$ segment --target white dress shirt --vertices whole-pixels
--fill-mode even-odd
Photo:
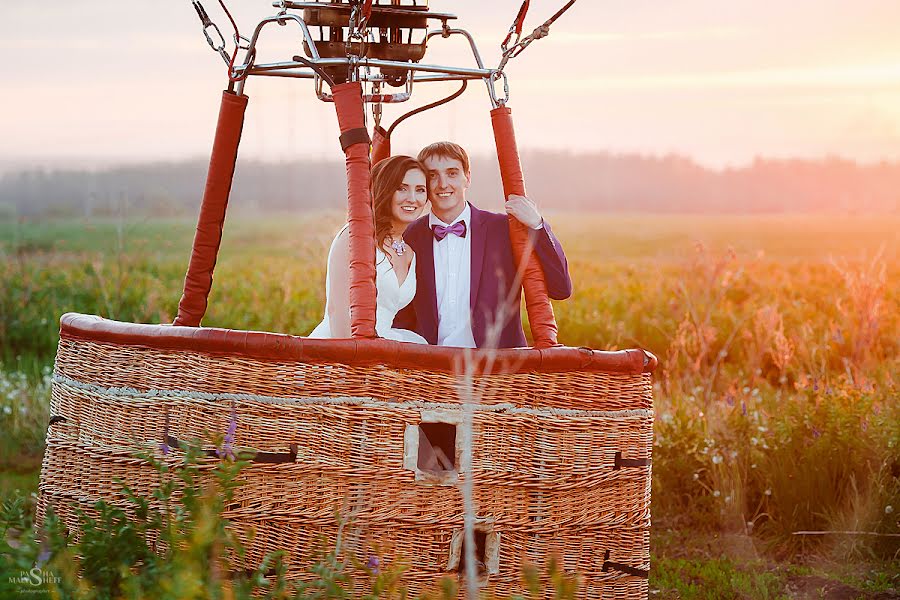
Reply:
[[[433,239],[435,281],[438,312],[438,334],[437,345],[442,346],[465,347],[473,348],[476,346],[472,329],[470,301],[471,275],[471,211],[470,206],[467,201],[465,207],[459,216],[451,223],[445,223],[433,214],[429,214],[429,229],[434,225],[451,226],[461,221],[466,223],[466,237],[449,234],[440,241]]]

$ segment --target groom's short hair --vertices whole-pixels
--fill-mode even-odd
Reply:
[[[455,143],[446,141],[441,141],[430,144],[421,150],[418,155],[418,161],[424,164],[425,160],[436,156],[458,160],[462,165],[467,176],[470,172],[470,167],[469,158],[465,150],[459,145]]]

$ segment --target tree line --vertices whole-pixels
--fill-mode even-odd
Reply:
[[[599,212],[714,213],[742,214],[784,212],[897,213],[900,195],[900,161],[865,164],[838,158],[814,160],[786,159],[760,159],[739,168],[709,169],[679,155],[651,156],[603,153],[575,154],[542,151],[524,153],[522,160],[529,194],[549,210]],[[9,172],[0,177],[0,217],[21,216],[99,217],[121,214],[171,216],[195,215],[204,190],[207,164],[204,160],[114,167],[98,170],[31,169]],[[343,162],[318,160],[275,163],[239,159],[228,209],[242,214],[338,210],[346,205]],[[475,204],[492,210],[501,207],[502,191],[495,157],[474,157],[472,165],[472,185],[468,196]]]

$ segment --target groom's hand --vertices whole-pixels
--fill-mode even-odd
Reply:
[[[535,203],[526,197],[513,194],[510,194],[505,205],[506,212],[531,229],[538,229],[543,221]]]

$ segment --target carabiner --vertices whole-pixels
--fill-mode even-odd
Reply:
[[[215,51],[222,56],[226,63],[230,63],[230,58],[225,50],[226,44],[225,40],[218,26],[213,22],[211,22],[203,28],[203,33],[210,47]],[[214,31],[219,40],[218,44],[215,42],[210,34],[210,28]]]

